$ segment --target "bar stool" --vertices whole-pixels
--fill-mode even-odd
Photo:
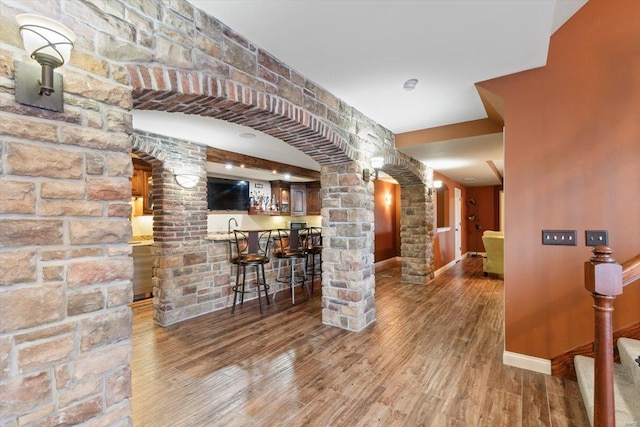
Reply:
[[[302,270],[303,279],[302,284],[310,297],[310,292],[306,285],[306,271],[304,261],[307,257],[299,234],[299,230],[293,229],[278,229],[278,233],[279,237],[276,246],[275,255],[279,261],[276,281],[290,284],[292,299],[292,303],[295,304],[295,294],[294,290],[295,284],[295,269],[296,261],[299,261],[299,265]],[[281,279],[280,274],[283,260],[289,260],[290,276],[288,279]],[[273,298],[275,302],[277,288],[274,288]]]
[[[316,276],[322,278],[322,227],[308,227],[305,231],[303,237],[306,256],[305,269],[310,277],[311,285],[311,293],[313,293],[313,283]],[[316,255],[318,255],[319,259],[318,265],[316,269]],[[309,272],[309,262],[311,259],[311,269]]]
[[[267,303],[270,304],[268,293],[268,287],[266,280],[264,265],[269,262],[269,248],[271,237],[271,230],[248,231],[234,230],[235,240],[237,251],[236,283],[233,287],[234,297],[232,312],[234,314],[238,294],[240,294],[240,305],[243,305],[244,295],[254,291],[245,289],[246,275],[246,267],[255,267],[256,277],[256,288],[258,295],[259,306],[261,315],[263,312],[263,308],[261,300],[261,292],[260,288],[262,285]],[[242,269],[242,281],[240,284],[240,271]],[[262,281],[260,277],[260,271],[262,274]]]

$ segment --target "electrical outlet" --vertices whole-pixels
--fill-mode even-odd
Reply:
[[[585,230],[585,245],[587,246],[608,245],[608,234],[607,230]]]
[[[573,246],[577,246],[577,230],[542,230],[542,245],[558,245]]]

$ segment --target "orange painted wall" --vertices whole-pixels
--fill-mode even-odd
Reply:
[[[483,87],[502,96],[505,101],[506,144],[505,149],[505,220],[505,350],[548,359],[593,340],[593,320],[592,299],[584,288],[583,264],[591,255],[584,243],[584,229],[605,229],[609,231],[609,242],[620,262],[640,253],[640,33],[640,2],[620,0],[591,0],[551,37],[547,66],[481,83]],[[640,282],[628,285],[615,302],[614,329],[622,328],[640,320]],[[578,247],[541,246],[541,229],[551,229],[573,229],[578,231]]]
[[[467,251],[467,243],[466,234],[467,221],[465,221],[467,214],[465,202],[467,197],[467,189],[463,185],[434,171],[433,180],[442,180],[444,185],[447,185],[449,189],[449,217],[450,231],[436,232],[434,236],[434,269],[437,270],[454,260],[455,256],[455,223],[455,188],[460,188],[462,196],[461,207],[462,229],[461,238],[462,254],[464,255]],[[434,223],[434,230],[436,226]]]
[[[374,183],[375,191],[374,195],[375,235],[375,249],[374,256],[375,262],[381,261],[398,256],[400,251],[399,247],[400,243],[399,211],[400,193],[399,185],[375,179]]]

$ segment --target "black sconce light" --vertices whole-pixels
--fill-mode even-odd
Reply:
[[[16,62],[15,76],[16,100],[19,103],[59,112],[63,112],[63,94],[62,75],[54,73],[54,69],[69,61],[75,36],[71,30],[65,26],[48,18],[31,14],[21,14],[16,17],[25,49],[29,53],[31,58],[36,60],[41,66],[41,70],[36,66],[21,62]]]
[[[371,159],[371,165],[374,170],[373,179],[372,177],[370,169],[366,168],[362,170],[362,178],[364,182],[369,182],[374,179],[378,179],[378,173],[379,169],[381,169],[384,164],[384,157],[380,156],[373,156]]]

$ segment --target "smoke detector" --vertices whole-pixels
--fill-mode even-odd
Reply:
[[[415,89],[418,82],[418,79],[417,79],[413,78],[415,79],[410,79],[404,82],[403,87],[405,91],[412,91]]]

